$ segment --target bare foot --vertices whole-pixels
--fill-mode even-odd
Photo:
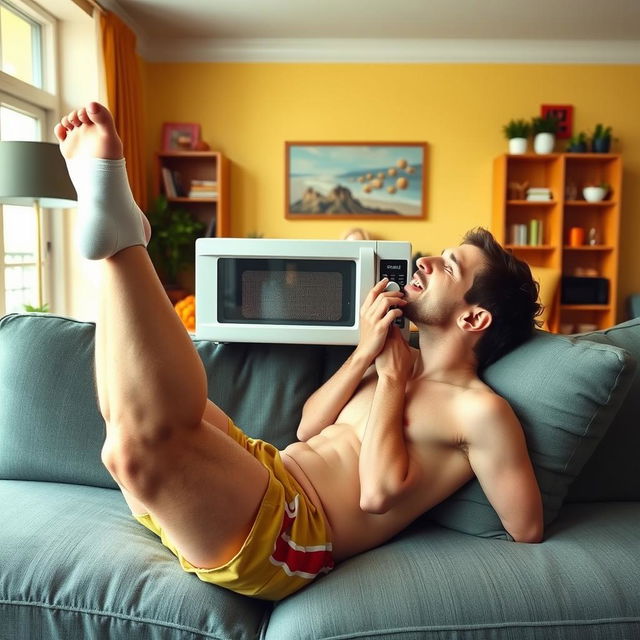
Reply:
[[[90,102],[87,106],[71,112],[56,125],[54,131],[59,141],[61,152],[68,164],[70,175],[82,202],[82,194],[85,193],[86,174],[76,169],[83,166],[83,161],[92,158],[107,160],[123,160],[123,144],[116,130],[112,115],[107,108],[96,102]],[[99,231],[100,238],[97,248],[91,243],[85,243],[85,249],[80,249],[87,257],[102,256],[108,245],[103,233]],[[151,227],[146,217],[133,202],[132,196],[128,196],[134,206],[139,212],[143,230],[145,247],[151,235]],[[130,208],[129,204],[125,202],[125,208]]]
[[[62,118],[60,123],[55,127],[55,134],[60,142],[60,148],[63,156],[68,160],[80,157],[94,157],[108,159],[119,159],[123,157],[123,148],[122,143],[116,131],[112,116],[105,107],[96,102],[91,102],[84,108],[71,112],[66,116]]]

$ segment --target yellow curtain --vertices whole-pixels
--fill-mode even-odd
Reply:
[[[107,100],[108,106],[114,116],[116,126],[123,143],[129,180],[134,198],[143,211],[146,211],[147,203],[146,172],[144,159],[142,93],[139,60],[136,51],[136,36],[120,18],[111,12],[105,11],[100,17]]]

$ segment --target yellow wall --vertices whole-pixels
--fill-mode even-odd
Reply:
[[[232,234],[238,237],[257,231],[268,237],[337,238],[351,225],[349,221],[287,221],[284,217],[284,141],[426,141],[429,146],[427,194],[428,217],[420,221],[357,221],[382,239],[411,239],[414,249],[433,253],[458,242],[465,231],[475,225],[490,226],[492,159],[507,149],[500,128],[511,118],[538,115],[541,103],[574,104],[574,131],[589,130],[599,121],[611,126],[619,140],[614,150],[624,153],[624,184],[621,261],[621,301],[630,291],[640,291],[640,260],[637,249],[640,244],[640,66],[634,65],[340,64],[194,63],[145,63],[149,159],[159,144],[162,121],[201,122],[203,139],[232,160]]]

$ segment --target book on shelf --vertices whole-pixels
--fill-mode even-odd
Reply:
[[[550,188],[540,187],[533,187],[526,190],[526,201],[548,201],[552,200],[552,194]]]
[[[161,169],[163,184],[166,197],[176,197],[177,195],[175,185],[171,171],[168,168],[164,167]]]
[[[197,180],[195,179],[191,181],[188,197],[193,198],[216,198],[218,195],[217,182],[214,180]]]
[[[164,166],[161,170],[162,178],[165,194],[169,198],[184,197],[186,194],[185,190],[183,186],[181,176],[179,172],[173,171]]]
[[[543,225],[543,221],[538,219],[531,219],[528,224],[514,224],[510,226],[509,237],[509,244],[516,246],[539,246],[544,244]]]

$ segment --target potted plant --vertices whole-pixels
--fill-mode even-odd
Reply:
[[[554,149],[555,137],[558,127],[558,119],[551,115],[535,117],[532,120],[532,130],[534,137],[534,149],[537,154],[545,154],[552,153]]]
[[[612,128],[609,126],[605,127],[600,123],[598,123],[594,130],[591,143],[592,151],[598,153],[607,153],[610,151],[612,135]]]
[[[179,276],[184,269],[194,264],[195,258],[195,242],[206,226],[191,216],[187,211],[171,207],[166,197],[162,194],[154,202],[151,209],[147,214],[152,230],[152,234],[148,247],[149,254],[158,274],[164,285],[170,298],[182,298],[186,293],[179,285]]]
[[[509,141],[509,154],[524,154],[527,150],[527,141],[531,131],[531,125],[524,119],[513,119],[503,126],[503,131],[505,136]]]
[[[586,132],[580,132],[569,139],[566,151],[573,153],[582,153],[587,152],[588,148],[588,140]]]

